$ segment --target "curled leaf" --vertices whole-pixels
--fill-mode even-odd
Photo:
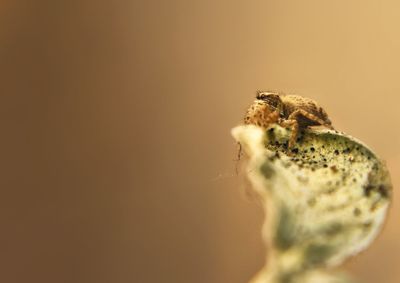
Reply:
[[[254,189],[262,198],[266,212],[266,219],[263,229],[263,236],[268,246],[267,266],[253,282],[289,283],[298,282],[349,282],[336,276],[328,276],[323,268],[337,266],[350,257],[367,248],[379,233],[384,222],[391,198],[392,188],[389,175],[385,165],[371,150],[359,141],[345,134],[330,130],[314,130],[308,129],[299,135],[296,145],[288,150],[290,131],[277,125],[272,126],[267,130],[252,125],[235,127],[232,131],[233,136],[242,146],[248,157],[248,176]]]

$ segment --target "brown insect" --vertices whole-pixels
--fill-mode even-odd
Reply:
[[[245,124],[253,124],[267,129],[271,124],[276,123],[283,127],[290,127],[292,131],[288,146],[291,148],[295,145],[299,130],[304,129],[310,126],[316,126],[321,125],[331,129],[333,128],[327,114],[324,109],[317,104],[314,100],[296,95],[285,95],[267,91],[268,92],[258,92],[254,102],[247,111],[244,120]]]

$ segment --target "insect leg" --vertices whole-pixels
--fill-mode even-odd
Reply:
[[[300,115],[314,122],[327,127],[331,129],[333,129],[333,127],[325,121],[322,119],[313,114],[308,112],[303,109],[298,109],[289,115],[288,119],[291,120],[297,120],[297,117]]]
[[[280,125],[284,127],[290,127],[292,131],[289,141],[288,149],[289,147],[289,149],[293,147],[296,141],[299,129],[299,125],[297,120],[293,119],[291,120],[287,120],[281,121]]]

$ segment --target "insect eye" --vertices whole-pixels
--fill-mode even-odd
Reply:
[[[257,99],[261,100],[265,102],[271,106],[276,107],[281,103],[281,100],[278,95],[270,93],[262,93],[257,95]]]
[[[262,93],[258,93],[256,97],[258,100],[262,100],[265,99],[266,95],[267,94]]]

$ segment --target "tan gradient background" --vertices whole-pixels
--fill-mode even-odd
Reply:
[[[203,283],[245,283],[264,263],[265,251],[259,232],[263,217],[260,207],[245,195],[246,183],[235,172],[236,145],[230,135],[230,128],[241,122],[242,115],[258,89],[273,89],[301,94],[316,99],[326,108],[337,128],[353,135],[369,145],[388,162],[395,188],[393,207],[384,232],[369,250],[346,265],[362,283],[400,283],[399,199],[400,171],[400,5],[398,1],[310,1],[227,1],[196,0],[148,1],[92,1],[86,0],[42,1],[2,0],[0,4],[0,189],[0,282],[126,283],[130,282]]]

